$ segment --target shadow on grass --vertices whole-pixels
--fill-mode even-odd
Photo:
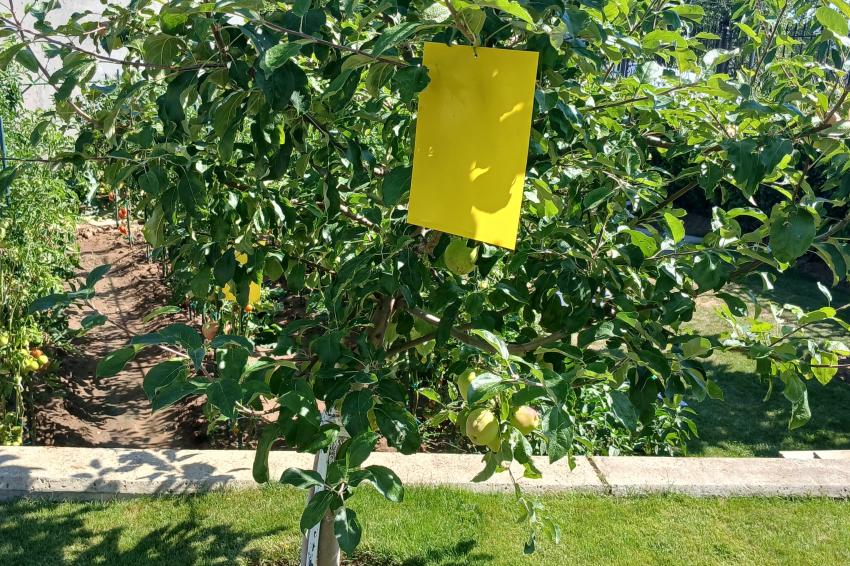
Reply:
[[[801,428],[789,431],[790,406],[782,393],[782,385],[775,384],[769,400],[763,401],[768,391],[767,385],[760,382],[753,367],[741,355],[727,356],[705,363],[706,369],[724,391],[724,400],[707,400],[692,404],[697,413],[693,420],[697,423],[700,438],[689,444],[690,455],[778,456],[780,450],[825,450],[850,449],[850,385],[837,378],[825,386],[815,381],[806,382],[813,419]]]
[[[455,544],[429,550],[420,556],[414,556],[401,561],[397,559],[376,553],[358,553],[354,560],[345,562],[346,566],[425,566],[429,565],[452,566],[481,565],[490,564],[493,559],[493,555],[473,552],[477,545],[476,541],[467,539],[460,541]]]
[[[90,503],[70,509],[58,502],[23,500],[4,503],[0,508],[0,564],[16,565],[57,564],[231,564],[238,560],[253,564],[261,560],[260,552],[245,548],[256,536],[274,535],[277,531],[262,533],[241,533],[227,526],[202,526],[193,508],[192,498],[184,498],[183,503],[190,506],[189,517],[175,523],[164,517],[162,526],[145,533],[141,538],[135,538],[125,532],[133,526],[133,516],[127,516],[120,524],[98,525],[89,515],[97,513],[104,503]]]

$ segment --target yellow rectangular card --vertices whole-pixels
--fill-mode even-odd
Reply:
[[[434,229],[515,250],[525,177],[538,53],[478,47],[476,54],[471,47],[425,43],[423,63],[429,70],[430,83],[420,95],[416,132],[408,223]]]

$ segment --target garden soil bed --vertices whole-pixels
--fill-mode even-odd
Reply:
[[[71,316],[71,327],[78,327],[80,318],[97,310],[113,322],[100,326],[75,341],[73,351],[57,352],[59,387],[53,392],[43,392],[42,406],[38,408],[36,436],[40,444],[66,446],[172,448],[200,448],[206,445],[200,400],[180,404],[154,414],[142,387],[143,374],[152,366],[172,356],[157,348],[147,348],[117,376],[105,378],[94,377],[96,366],[105,355],[126,345],[131,335],[149,332],[164,324],[187,320],[183,314],[169,315],[148,324],[141,322],[145,315],[157,307],[168,304],[168,290],[162,282],[159,267],[147,258],[145,244],[138,243],[131,247],[127,241],[113,226],[84,225],[79,228],[80,266],[78,275],[82,278],[96,266],[107,263],[112,265],[112,270],[96,286],[96,294],[90,305]]]

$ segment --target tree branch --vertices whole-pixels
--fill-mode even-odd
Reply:
[[[580,110],[586,113],[596,112],[596,111],[609,108],[625,105],[630,103],[648,100],[656,96],[662,96],[680,90],[686,89],[701,84],[704,80],[700,80],[692,83],[685,84],[669,88],[650,95],[641,96],[623,100],[611,102],[595,106],[581,108]]]
[[[784,15],[792,0],[786,0],[786,1],[777,17],[776,21],[770,31],[765,45],[760,55],[753,73],[752,82],[754,84],[756,83],[757,77],[768,52],[769,52],[776,33]]]
[[[19,35],[24,43],[27,42],[26,37],[22,29],[22,23],[16,15],[13,2],[9,1],[9,6],[10,14],[14,22],[14,26],[18,31]],[[89,122],[93,121],[92,117],[79,107],[69,98],[67,102],[74,112],[83,119]],[[37,66],[40,72],[49,83],[51,76],[49,72],[40,60],[33,54]],[[58,93],[60,88],[60,87],[51,83],[51,85]]]
[[[507,347],[510,354],[519,355],[534,351],[539,348],[559,341],[565,338],[569,334],[563,331],[557,331],[548,335],[544,335],[523,343],[508,343]],[[453,327],[450,334],[459,341],[487,352],[496,353],[496,349],[485,341],[464,331],[461,327]],[[407,311],[412,315],[437,327],[441,322],[440,318],[430,313],[415,307],[408,307]],[[412,341],[402,346],[404,346],[411,343]]]
[[[380,56],[376,56],[356,48],[335,43],[298,31],[283,27],[263,19],[249,20],[256,24],[263,26],[280,33],[285,33],[293,35],[317,44],[324,45],[335,49],[352,53],[364,56],[376,61],[387,63],[399,67],[406,67],[411,66],[407,63],[397,59],[388,58]]]
[[[87,55],[100,61],[138,68],[148,68],[178,72],[192,70],[198,70],[206,68],[220,68],[225,66],[224,64],[212,63],[208,64],[202,63],[186,66],[161,65],[157,64],[125,59],[119,59],[90,50],[84,48],[69,42],[60,41],[48,35],[35,32],[12,24],[19,32],[23,41],[28,42],[43,42]],[[7,20],[0,18],[0,22],[11,23]],[[25,39],[25,35],[30,35],[30,40]]]
[[[667,206],[675,201],[689,192],[698,185],[698,181],[693,181],[671,194],[662,201],[647,212],[631,222],[629,226],[635,226],[645,221],[650,218],[658,212],[662,210]]]

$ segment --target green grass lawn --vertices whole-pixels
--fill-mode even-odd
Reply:
[[[819,499],[794,500],[774,498],[697,499],[666,496],[621,498],[580,495],[550,495],[543,502],[563,529],[559,547],[547,542],[531,557],[523,556],[524,529],[517,524],[513,496],[476,494],[446,489],[410,489],[403,504],[389,504],[372,491],[361,492],[351,501],[364,523],[364,537],[357,563],[372,566],[466,565],[663,564],[837,564],[850,562],[850,502]],[[34,564],[260,564],[295,565],[299,542],[297,524],[305,493],[293,489],[277,487],[240,492],[223,492],[194,497],[141,499],[104,503],[60,503],[20,501],[0,505],[0,564],[19,566]]]
[[[831,449],[850,449],[850,385],[837,378],[825,387],[814,381],[808,382],[809,402],[813,417],[807,425],[794,431],[788,431],[789,405],[782,395],[781,386],[775,388],[770,399],[763,403],[768,387],[759,383],[755,374],[755,365],[740,354],[726,353],[711,357],[707,366],[715,370],[713,375],[724,391],[725,401],[707,400],[692,407],[699,413],[695,420],[698,426],[700,438],[690,444],[690,455],[711,456],[776,456],[780,450]],[[774,301],[794,304],[811,309],[826,305],[826,300],[812,280],[799,276],[787,274],[777,281],[776,287],[771,294]],[[709,306],[698,310],[691,324],[704,332],[718,334],[727,329]],[[836,324],[816,326],[815,332],[850,344],[850,336]],[[850,301],[850,293],[833,288],[833,306],[840,306]]]

